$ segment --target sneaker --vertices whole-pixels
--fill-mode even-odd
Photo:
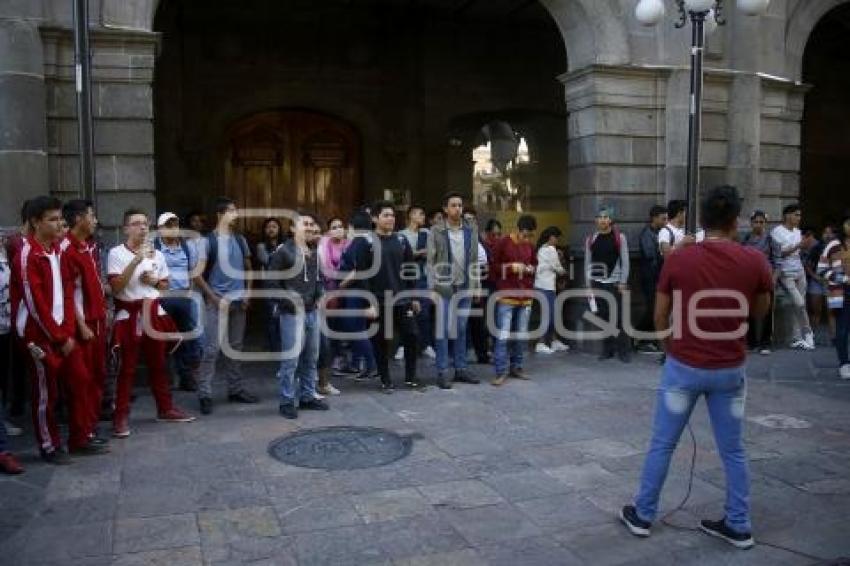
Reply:
[[[213,403],[211,398],[203,397],[199,399],[200,411],[202,415],[210,415],[213,411]]]
[[[516,379],[525,380],[530,380],[530,377],[524,372],[523,368],[512,368],[509,372],[509,376]]]
[[[802,340],[807,344],[808,348],[812,350],[816,348],[815,340],[813,332],[809,331],[803,335]]]
[[[341,391],[336,388],[333,385],[329,384],[324,387],[316,389],[321,394],[325,396],[336,395],[340,395]]]
[[[6,474],[13,475],[17,475],[24,472],[24,468],[13,454],[9,452],[0,453],[0,471]]]
[[[411,389],[418,390],[423,390],[427,387],[424,384],[415,378],[405,378],[405,386]]]
[[[842,379],[846,380],[850,380],[850,364],[843,364],[839,369],[839,377]]]
[[[443,374],[437,376],[436,383],[437,387],[443,390],[449,390],[453,388],[451,381],[447,379]]]
[[[657,345],[651,342],[641,342],[636,348],[636,352],[643,354],[656,354],[660,351]]]
[[[9,421],[4,421],[4,425],[6,429],[7,436],[12,437],[17,437],[23,435],[23,430],[15,425]]]
[[[807,350],[809,349],[808,345],[804,340],[800,339],[792,342],[789,347],[792,349],[801,350]]]
[[[464,369],[460,369],[455,371],[454,380],[455,382],[462,383],[471,384],[475,385],[480,384],[480,380],[476,378],[468,372],[469,371]]]
[[[381,386],[381,392],[385,394],[391,394],[395,391],[395,387],[394,384],[390,383],[382,383]]]
[[[90,440],[89,442],[82,446],[72,448],[69,450],[71,454],[83,456],[102,455],[110,452],[110,451],[107,445]]]
[[[763,356],[767,356],[771,355],[772,351],[768,348],[764,347],[766,348],[762,348],[759,350],[759,354]]]
[[[73,461],[67,453],[62,450],[53,450],[48,452],[44,451],[41,452],[41,457],[43,461],[49,464],[58,466],[69,465],[73,463]]]
[[[436,353],[433,347],[429,346],[424,349],[423,354],[427,357],[431,359],[436,359]]]
[[[157,417],[157,421],[161,422],[178,423],[187,423],[192,422],[197,418],[176,407],[174,407],[164,413],[160,413]]]
[[[279,405],[279,414],[283,417],[287,419],[293,420],[298,418],[297,410],[294,404],[288,403]]]
[[[395,361],[400,361],[404,359],[404,347],[399,347],[396,352],[394,356]]]
[[[502,386],[506,382],[507,376],[503,374],[498,376],[493,380],[491,381],[491,385],[497,387]]]
[[[131,432],[127,418],[113,423],[113,432],[112,434],[114,438],[126,438],[130,436]]]
[[[305,400],[306,401],[301,401],[299,405],[299,409],[302,410],[329,411],[330,407],[324,400],[316,398]]]
[[[339,369],[334,369],[331,374],[335,377],[355,377],[362,373],[359,369],[351,367],[346,367]]]
[[[545,344],[541,342],[538,342],[535,348],[535,353],[540,354],[550,354],[554,353],[552,349]]]
[[[638,517],[636,509],[633,505],[628,505],[623,507],[620,513],[620,519],[627,528],[633,535],[644,538],[649,537],[651,533],[650,534],[651,523],[642,520]]]
[[[569,351],[570,347],[566,344],[558,340],[553,340],[549,348],[554,352],[558,352]]]
[[[753,539],[751,533],[739,533],[734,531],[727,526],[724,520],[717,521],[703,520],[700,524],[700,530],[710,535],[724,540],[737,548],[746,550],[752,548],[755,544]]]
[[[237,393],[231,394],[228,395],[228,401],[233,403],[250,404],[255,404],[259,402],[259,398],[256,396],[244,390]]]

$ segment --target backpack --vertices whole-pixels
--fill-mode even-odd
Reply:
[[[192,273],[190,272],[195,268],[192,264],[192,256],[190,253],[189,247],[184,238],[178,238],[180,246],[183,252],[187,259],[187,264],[188,272]],[[161,238],[157,237],[154,241],[154,248],[158,251],[162,251],[162,242]]]
[[[218,235],[214,232],[210,232],[205,237],[207,244],[207,258],[203,276],[204,280],[208,281],[211,273],[215,265],[219,262]],[[241,234],[232,234],[232,237],[236,238],[242,253],[243,259],[250,257],[247,241]]]

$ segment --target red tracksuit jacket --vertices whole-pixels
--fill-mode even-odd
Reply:
[[[32,342],[41,345],[59,347],[75,335],[76,323],[74,304],[74,281],[68,267],[68,261],[64,260],[58,246],[46,250],[33,236],[27,236],[15,264],[22,296],[17,310],[16,325],[18,333],[27,343]],[[62,312],[58,322],[55,317]],[[58,281],[53,280],[55,276],[59,277]]]
[[[74,301],[76,308],[76,312],[83,314],[85,322],[94,322],[106,320],[106,303],[100,274],[97,245],[80,241],[69,233],[59,246],[63,263],[67,262],[68,269],[74,282]]]
[[[523,290],[527,291],[533,289],[535,274],[519,274],[513,271],[509,265],[513,263],[520,263],[526,265],[537,266],[537,256],[534,246],[531,242],[520,242],[516,240],[514,235],[507,235],[500,239],[495,247],[490,267],[497,290],[504,291]],[[513,299],[522,302],[531,301],[530,297],[519,294],[515,296],[509,296],[504,297],[509,300]]]

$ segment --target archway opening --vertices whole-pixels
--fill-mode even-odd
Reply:
[[[801,197],[807,223],[817,227],[836,221],[850,208],[850,191],[847,186],[850,175],[850,112],[848,106],[850,87],[850,54],[845,45],[850,32],[850,2],[834,9],[821,19],[813,31],[806,46],[803,64],[803,81],[813,86],[806,96],[802,134]]]
[[[563,86],[557,77],[568,69],[562,34],[548,10],[536,0],[466,0],[460,3],[435,0],[401,3],[390,0],[283,2],[276,0],[245,0],[239,3],[163,0],[156,15],[155,30],[163,34],[154,83],[158,207],[178,210],[211,206],[214,196],[228,191],[234,177],[227,163],[232,157],[232,130],[241,119],[294,108],[315,115],[334,116],[349,126],[357,139],[359,162],[352,174],[361,202],[391,194],[403,205],[414,202],[435,207],[446,190],[458,190],[472,197],[472,138],[492,119],[507,120],[526,136],[534,158],[563,163],[564,177],[536,187],[533,194],[546,195],[566,208],[566,117]],[[244,203],[292,202],[305,187],[272,183],[271,196],[258,189]],[[514,120],[518,109],[527,116],[548,116],[554,136]],[[267,125],[258,135],[270,144],[287,146],[286,131],[270,131]],[[462,151],[453,143],[458,116],[478,116],[462,131]],[[353,203],[331,197],[325,205],[337,215]],[[261,182],[275,170],[273,166],[260,176]]]

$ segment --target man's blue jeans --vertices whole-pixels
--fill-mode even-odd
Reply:
[[[650,523],[657,517],[659,499],[673,453],[695,405],[700,396],[705,396],[716,443],[725,469],[727,488],[725,509],[727,525],[736,532],[751,533],[749,501],[749,473],[743,441],[743,423],[746,395],[746,376],[744,367],[710,370],[690,367],[668,356],[663,371],[660,387],[658,391],[652,437],[643,470],[639,493],[634,501],[639,518]]]
[[[531,310],[531,306],[509,304],[499,301],[496,306],[496,324],[498,332],[494,342],[494,365],[497,376],[507,375],[509,369],[519,369],[523,368],[524,349],[527,345],[528,341],[521,336],[527,334]]]
[[[320,329],[316,310],[312,310],[301,315],[284,313],[280,314],[280,321],[282,352],[284,356],[278,374],[280,397],[281,404],[295,404],[296,398],[303,402],[307,402],[316,398],[317,365],[320,341]]]
[[[436,367],[439,374],[444,374],[449,368],[449,342],[452,342],[452,359],[455,370],[462,370],[467,368],[467,327],[471,297],[464,297],[457,301],[453,302],[449,299],[441,297],[437,302],[436,307],[442,309],[442,323],[445,328],[439,329],[439,321],[436,326]]]

